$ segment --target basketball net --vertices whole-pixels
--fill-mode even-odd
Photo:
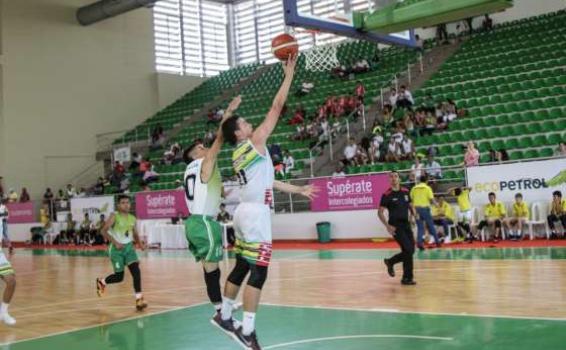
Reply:
[[[305,69],[309,71],[316,72],[330,71],[332,69],[340,65],[340,63],[337,57],[337,44],[331,43],[319,46],[316,45],[316,35],[321,32],[317,30],[308,30],[294,29],[293,33],[307,33],[313,36],[313,47],[303,53],[305,56]]]

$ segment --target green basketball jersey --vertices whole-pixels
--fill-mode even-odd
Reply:
[[[125,217],[121,213],[116,213],[114,217],[115,219],[114,223],[112,227],[109,231],[109,234],[118,242],[122,244],[126,244],[133,241],[133,234],[136,223],[136,216],[129,214]]]

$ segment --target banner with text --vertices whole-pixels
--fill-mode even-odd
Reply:
[[[496,194],[497,200],[504,202],[513,202],[515,194],[521,193],[525,201],[530,204],[534,202],[550,202],[552,199],[552,192],[558,190],[565,192],[566,188],[566,158],[558,158],[547,160],[507,164],[484,166],[470,167],[466,169],[468,185],[472,190],[470,196],[473,205],[482,206],[488,202],[488,193],[493,192]]]
[[[140,193],[136,194],[136,214],[139,219],[160,219],[178,217],[180,213],[182,217],[187,217],[189,214],[185,199],[185,193],[181,190],[172,190],[170,191],[161,191]]]
[[[24,203],[6,203],[9,212],[9,216],[7,221],[9,224],[28,223],[38,222],[37,221],[34,209],[34,202],[26,202]]]
[[[89,218],[93,223],[99,220],[101,215],[104,215],[106,219],[115,209],[113,196],[102,196],[98,197],[72,198],[70,202],[71,204],[71,212],[74,220],[81,223],[84,219],[85,214],[89,214]]]
[[[311,201],[311,211],[334,211],[375,209],[379,207],[379,202],[383,193],[389,188],[389,178],[388,174],[376,174],[374,175],[365,175],[345,177],[330,178],[320,178],[310,180],[310,184],[319,188],[318,197]]]

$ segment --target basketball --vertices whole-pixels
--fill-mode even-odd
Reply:
[[[298,53],[299,49],[298,43],[294,37],[288,34],[281,34],[277,36],[272,40],[272,51],[275,57],[285,62],[289,57]]]

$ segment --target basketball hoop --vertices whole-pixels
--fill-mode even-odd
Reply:
[[[306,33],[313,36],[313,48],[303,52],[305,56],[305,69],[314,72],[321,72],[328,71],[340,65],[340,63],[337,57],[337,43],[331,43],[319,46],[316,46],[315,36],[321,32],[319,30],[305,29],[295,29],[294,33]]]

